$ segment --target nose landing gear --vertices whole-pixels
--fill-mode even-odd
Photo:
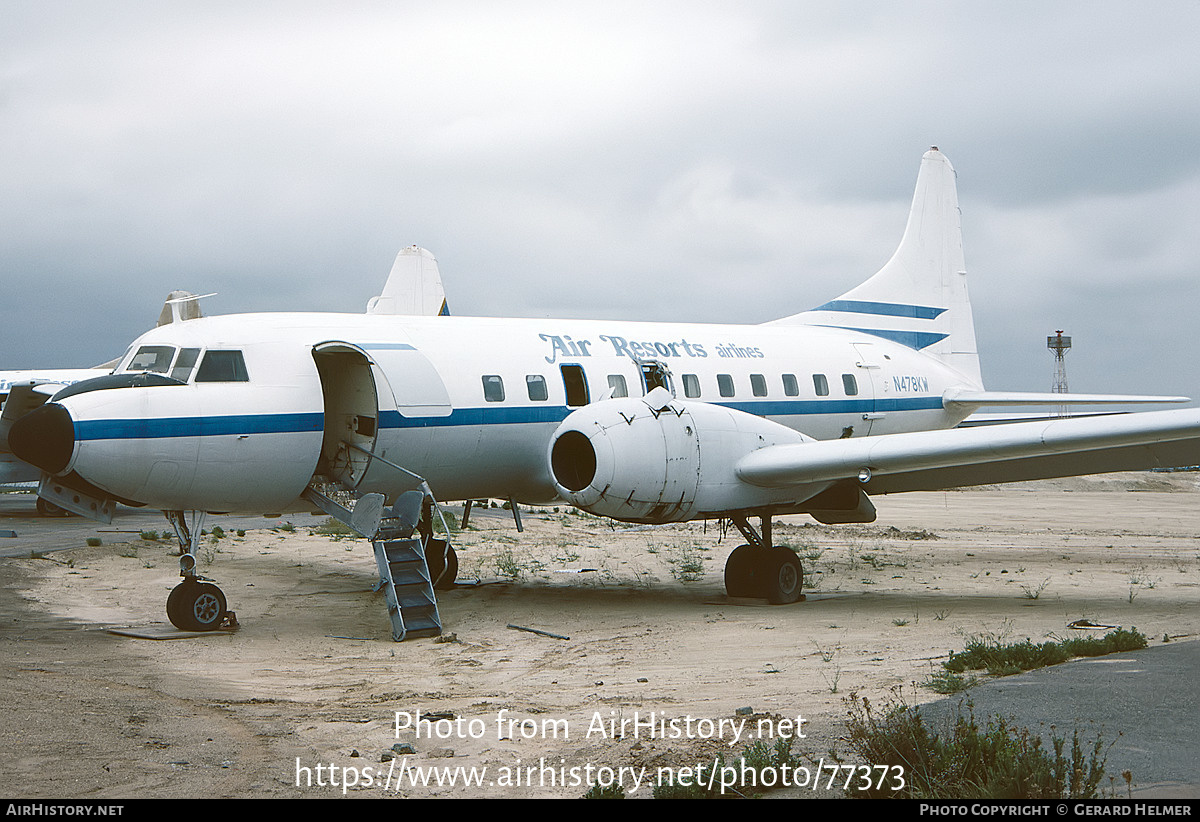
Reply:
[[[228,610],[226,598],[220,588],[202,579],[196,572],[196,547],[204,512],[192,511],[190,527],[182,511],[164,511],[166,516],[173,526],[181,548],[180,561],[180,571],[183,581],[173,589],[167,600],[166,609],[169,620],[175,627],[185,631],[208,631],[237,626],[235,614]]]
[[[218,587],[209,583],[201,582],[194,578],[188,578],[174,588],[168,598],[166,609],[171,623],[181,630],[190,631],[210,631],[220,628],[228,615],[226,599]]]

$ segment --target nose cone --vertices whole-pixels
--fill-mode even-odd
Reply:
[[[13,423],[8,435],[9,447],[15,457],[53,475],[64,473],[73,453],[75,442],[75,429],[70,413],[59,403],[46,403],[20,418]]]

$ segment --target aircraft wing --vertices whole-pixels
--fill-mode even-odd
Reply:
[[[1053,406],[1182,403],[1190,401],[1190,397],[1180,396],[1124,395],[980,391],[954,390],[946,393],[942,400],[945,407],[962,406],[972,407],[993,406]]]
[[[0,413],[0,486],[35,482],[40,479],[41,471],[13,456],[8,445],[8,431],[14,421],[25,414],[41,405],[51,396],[63,387],[65,383],[38,383],[32,380],[25,383],[13,384],[9,388]]]
[[[769,487],[853,478],[867,479],[862,488],[869,494],[948,488],[1157,467],[1176,467],[1200,464],[1200,408],[1035,422],[769,446],[746,455],[734,466],[738,477],[751,484]]]
[[[1129,412],[1115,411],[1102,411],[1096,410],[1080,412],[1068,412],[1064,414],[1055,410],[1047,410],[1039,412],[1013,412],[1009,413],[977,412],[970,415],[957,426],[965,428],[993,425],[1040,421],[1047,421],[1068,418],[1074,418],[1120,414]]]
[[[29,484],[31,488],[37,483],[41,476],[40,470],[16,458],[10,453],[5,450],[0,452],[0,486],[10,486],[22,484]]]
[[[24,383],[15,384],[10,387],[0,413],[0,451],[8,452],[7,437],[8,430],[14,421],[43,404],[52,396],[68,384],[70,380],[59,382],[39,382],[31,380]]]

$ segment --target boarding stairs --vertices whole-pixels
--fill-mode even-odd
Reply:
[[[428,565],[420,538],[375,539],[373,543],[376,560],[392,626],[393,641],[401,641],[408,638],[437,636],[441,634],[442,625]]]
[[[426,495],[433,499],[424,480],[397,466],[393,466],[418,482],[418,486],[402,493],[391,508],[386,507],[383,493],[360,493],[329,477],[315,476],[301,496],[332,517],[341,521],[372,542],[380,578],[377,590],[383,589],[394,642],[411,638],[441,635],[442,625],[435,594],[424,543],[416,529]],[[429,539],[430,545],[447,545],[439,540]]]

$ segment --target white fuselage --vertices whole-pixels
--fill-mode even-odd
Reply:
[[[425,478],[440,500],[512,496],[524,501],[549,501],[556,496],[546,457],[552,431],[578,406],[616,396],[645,394],[643,369],[659,364],[677,398],[729,407],[766,418],[818,440],[954,427],[967,412],[944,409],[943,393],[971,381],[938,360],[897,343],[859,332],[808,326],[747,326],[604,321],[307,314],[253,314],[199,319],[154,329],[135,341],[116,373],[128,371],[139,350],[149,347],[243,352],[244,381],[200,380],[194,369],[184,384],[85,392],[59,400],[76,420],[74,451],[67,469],[121,498],[164,509],[277,510],[295,501],[320,465],[328,472],[337,438],[356,438],[368,450]],[[568,387],[574,378],[586,385],[586,396],[569,396]],[[321,349],[346,355],[317,368]],[[363,376],[353,375],[356,352]]]

